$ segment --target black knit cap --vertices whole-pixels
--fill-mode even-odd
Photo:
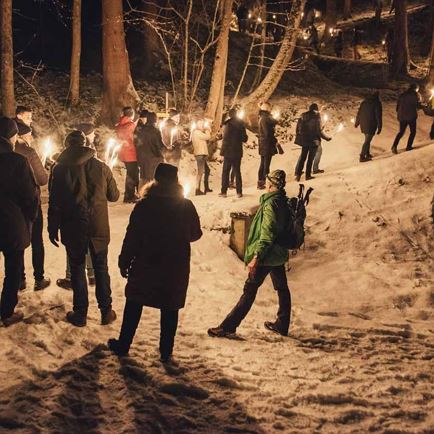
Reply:
[[[75,130],[69,134],[68,135],[65,140],[65,147],[76,146],[85,146],[86,144],[86,137],[82,131]]]
[[[319,108],[317,103],[314,103],[310,105],[309,110],[310,111],[319,111]]]
[[[154,176],[156,181],[163,183],[177,183],[178,181],[178,168],[172,165],[164,163],[160,163],[157,167],[155,171],[155,175]]]
[[[17,122],[18,134],[19,136],[23,136],[32,132],[32,128],[22,122]]]
[[[10,139],[18,133],[18,128],[16,123],[13,119],[5,117],[1,117],[0,120],[0,136],[6,138],[6,139]]]
[[[144,118],[147,117],[150,112],[146,109],[142,109],[140,112],[139,116],[140,118]]]
[[[284,188],[286,184],[286,173],[282,170],[275,170],[273,171],[267,175],[267,179],[280,190],[284,189]]]
[[[95,126],[91,123],[81,123],[77,125],[76,130],[83,132],[86,136],[87,136],[91,134],[95,131]]]

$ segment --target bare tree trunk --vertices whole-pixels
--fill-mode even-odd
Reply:
[[[408,75],[409,57],[408,34],[407,9],[407,0],[395,0],[395,20],[392,59],[390,67],[390,72],[392,76],[404,75]]]
[[[344,20],[348,20],[351,16],[351,12],[352,2],[351,0],[345,0],[344,3],[344,7],[343,18]]]
[[[294,0],[292,6],[283,40],[278,53],[271,67],[262,81],[255,91],[241,101],[251,124],[255,123],[257,108],[259,102],[266,101],[272,96],[291,60],[295,48],[301,20],[301,15],[304,8],[305,0]]]
[[[123,15],[122,0],[102,0],[102,17],[103,39],[102,43],[103,65],[103,94],[101,118],[103,122],[114,124],[118,118],[122,107],[127,106],[135,106],[139,99],[133,84],[131,76],[128,53],[126,48]]]
[[[254,80],[253,80],[250,91],[251,92],[258,86],[261,80],[263,72],[264,67],[265,55],[266,33],[266,26],[267,26],[266,22],[267,18],[266,7],[266,3],[263,1],[260,8],[261,24],[262,24],[261,31],[261,35],[259,51],[259,64],[257,67]]]
[[[431,55],[430,56],[430,65],[428,75],[428,79],[427,81],[429,86],[432,87],[434,86],[434,27],[432,30]]]
[[[0,17],[1,33],[0,43],[1,61],[1,83],[0,87],[1,95],[0,97],[2,113],[4,116],[11,117],[15,116],[14,76],[13,53],[12,20],[12,0],[2,0],[1,3]]]
[[[223,92],[223,99],[224,97],[224,90],[226,79],[226,75],[230,26],[232,18],[232,10],[233,0],[223,0],[222,9],[222,21],[219,39],[217,45],[209,95],[206,110],[206,117],[214,120],[214,125],[221,123],[221,110],[219,110],[219,103],[221,99],[221,92]]]
[[[190,22],[192,11],[193,4],[193,0],[188,0],[188,10],[187,15],[185,21],[185,33],[184,48],[183,71],[183,102],[184,108],[188,106],[189,91],[188,84],[188,78],[189,56],[190,30]]]
[[[326,7],[326,13],[325,24],[326,24],[324,33],[323,38],[326,41],[330,39],[331,35],[331,34],[330,30],[336,26],[337,20],[336,0],[327,0]]]
[[[74,106],[78,105],[79,101],[80,77],[81,42],[81,0],[73,0],[72,23],[72,49],[70,69],[70,83],[69,94],[71,105]]]

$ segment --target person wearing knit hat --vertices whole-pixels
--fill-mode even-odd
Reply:
[[[36,217],[39,203],[35,180],[30,166],[26,158],[14,151],[18,130],[16,123],[13,119],[2,117],[0,123],[0,250],[3,254],[5,271],[0,304],[0,318],[5,326],[9,326],[23,320],[24,316],[22,312],[15,310],[18,300],[18,292],[22,282],[22,276],[24,265],[24,251],[30,245],[31,237],[31,226]]]
[[[76,130],[81,131],[86,137],[86,142],[88,147],[93,148],[94,148],[95,134],[95,126],[91,123],[81,123],[77,125]]]
[[[32,146],[33,143],[32,128],[21,121],[17,124],[19,136],[14,150],[25,157],[31,166],[37,186],[38,196],[40,200],[40,187],[47,185],[49,177],[48,173],[35,149]],[[33,224],[32,229],[31,239],[32,257],[33,273],[35,281],[34,286],[35,291],[43,290],[49,286],[51,282],[50,278],[45,278],[44,262],[45,258],[45,253],[43,237],[43,217],[41,205],[39,205],[37,217]],[[26,288],[26,277],[24,267],[23,272],[21,289]]]
[[[219,326],[209,329],[208,334],[212,337],[226,337],[234,334],[239,326],[250,310],[255,300],[257,291],[270,273],[274,289],[278,292],[279,306],[275,322],[267,321],[263,325],[270,331],[286,336],[290,325],[291,305],[291,299],[287,281],[285,265],[289,258],[288,250],[277,242],[285,232],[288,224],[289,217],[288,212],[287,197],[284,189],[286,182],[286,173],[282,170],[275,170],[266,177],[266,188],[267,192],[260,197],[260,206],[251,224],[248,237],[244,261],[248,268],[249,274],[244,286],[243,293],[238,302]]]

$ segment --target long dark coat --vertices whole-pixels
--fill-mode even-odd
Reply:
[[[361,131],[363,134],[367,134],[374,135],[377,131],[382,129],[382,106],[381,102],[379,98],[374,96],[369,96],[362,102],[359,108],[356,119],[355,124],[357,128],[360,124]]]
[[[14,152],[11,142],[0,136],[0,247],[0,251],[13,250],[23,250],[30,245],[31,223],[35,220],[39,206],[39,196],[36,184],[32,170],[26,158]]]
[[[52,235],[57,234],[60,229],[62,243],[67,246],[80,252],[91,242],[97,253],[107,248],[110,240],[110,234],[107,201],[114,202],[119,199],[119,192],[110,168],[103,162],[95,157],[95,151],[91,148],[73,145],[65,149],[61,154],[52,170],[49,183],[48,231]]]
[[[396,108],[398,120],[401,122],[405,122],[412,121],[416,120],[418,116],[417,112],[421,105],[421,98],[419,93],[412,89],[409,89],[400,95],[398,99]]]
[[[127,299],[142,305],[160,309],[175,310],[184,307],[189,280],[190,264],[190,243],[199,239],[202,235],[199,218],[195,208],[191,201],[183,198],[182,189],[179,185],[166,186],[154,182],[148,188],[143,199],[136,205],[131,215],[119,260],[119,268],[124,269],[130,269],[125,292]]]
[[[270,112],[261,110],[259,113],[259,132],[258,136],[259,148],[259,154],[262,156],[268,156],[277,154],[277,140],[275,136],[275,126],[277,122],[272,116]]]
[[[223,138],[222,142],[221,155],[225,157],[232,158],[241,158],[243,155],[243,143],[247,142],[248,138],[246,130],[244,123],[240,120],[234,117],[229,119],[224,122],[223,127]]]

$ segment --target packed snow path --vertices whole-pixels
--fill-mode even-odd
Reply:
[[[0,430],[21,433],[57,432],[78,433],[108,433],[331,432],[429,433],[434,431],[433,384],[434,335],[433,318],[434,291],[430,207],[434,182],[433,145],[427,144],[412,152],[392,157],[387,151],[380,159],[360,166],[356,161],[361,136],[351,131],[325,146],[323,167],[328,171],[310,183],[315,189],[309,209],[307,247],[290,260],[289,282],[293,301],[291,337],[283,338],[265,331],[263,321],[273,319],[277,309],[277,297],[268,279],[260,290],[252,311],[238,330],[239,340],[209,339],[206,328],[218,325],[240,295],[246,273],[243,265],[228,248],[229,212],[245,210],[257,204],[259,193],[253,188],[257,163],[255,151],[248,151],[243,164],[246,188],[244,199],[218,199],[216,193],[193,199],[201,216],[205,236],[193,245],[191,283],[186,307],[182,312],[175,350],[176,364],[164,367],[157,359],[159,312],[146,308],[129,357],[118,359],[104,347],[108,338],[118,335],[120,320],[108,327],[100,327],[94,296],[86,329],[76,329],[64,321],[71,304],[71,293],[52,286],[39,294],[25,290],[20,300],[27,317],[26,322],[7,329],[1,328],[1,365]],[[110,264],[115,309],[122,317],[124,281],[117,270],[117,257],[132,207],[119,204],[110,207],[112,234]],[[56,249],[47,243],[47,273],[53,280],[63,276],[65,264],[64,249]],[[288,150],[272,163],[291,172],[298,153]],[[375,139],[374,154],[387,150],[392,132],[386,128],[383,141]],[[214,163],[213,187],[217,190],[220,167]],[[426,119],[421,124],[420,136],[425,136],[429,125]],[[297,184],[289,181],[288,194],[296,194]],[[30,259],[27,251],[27,274],[31,275]],[[192,168],[183,166],[182,177]]]

